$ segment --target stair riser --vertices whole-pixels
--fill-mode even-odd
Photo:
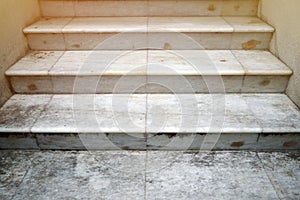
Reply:
[[[79,93],[77,94],[114,93],[221,93],[225,92],[230,93],[254,93],[281,93],[285,91],[290,76],[269,75],[251,76],[234,75],[228,76],[225,75],[221,76],[175,76],[160,75],[156,76],[153,75],[148,77],[135,75],[136,76],[102,76],[100,80],[100,76],[83,76],[81,77],[71,76],[14,76],[10,77],[11,82],[13,89],[16,93],[27,94],[38,94],[42,93],[49,94],[56,94],[54,93],[66,94]]]
[[[127,150],[204,150],[210,150],[210,147],[204,148],[204,139],[210,136],[209,135],[201,134],[191,134],[187,133],[181,134],[148,134],[147,139],[144,133],[126,135],[128,134],[115,133],[111,134],[101,133],[88,134],[62,133],[59,134],[55,133],[44,134],[34,133],[27,134],[19,133],[2,133],[0,137],[0,149],[31,149],[54,150],[118,150],[122,149]],[[241,133],[227,133],[225,134],[221,134],[214,147],[213,150],[300,150],[300,135],[291,133],[273,134]],[[101,140],[104,136],[109,142]]]
[[[90,50],[94,49],[101,50],[124,50],[143,49],[192,50],[202,49],[213,50],[265,50],[269,48],[269,44],[272,37],[272,33],[248,33],[243,33],[168,33],[99,33],[95,34],[91,33],[73,34],[27,34],[29,45],[32,50]]]
[[[58,17],[67,16],[224,16],[222,15],[231,16],[257,16],[258,0],[203,0],[199,1],[195,0],[186,0],[178,1],[174,0],[162,1],[130,0],[112,1],[103,0],[91,1],[63,0],[59,1],[51,0],[41,0],[40,3],[42,14],[44,16],[60,16]]]

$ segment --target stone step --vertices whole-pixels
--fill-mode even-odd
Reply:
[[[233,49],[237,50],[268,49],[274,28],[264,22],[256,17],[72,17],[65,17],[61,18],[44,18],[28,27],[23,30],[27,36],[30,48],[34,50],[86,50],[99,49],[103,50],[146,49],[172,49],[183,50],[198,49],[223,50]]]
[[[17,93],[29,94],[40,93],[49,94],[62,93],[66,94],[79,93],[92,94],[99,93],[213,93],[253,93],[251,92],[259,93],[266,92],[271,93],[284,92],[292,72],[289,68],[269,52],[257,50],[248,51],[240,50],[179,50],[175,51],[157,50],[141,50],[137,51],[35,51],[31,52],[10,68],[6,73],[11,82],[13,90]]]
[[[286,95],[282,94],[178,94],[113,94],[102,94],[100,95],[14,95],[0,110],[0,149],[95,149],[104,150],[126,149],[185,150],[189,149],[198,150],[228,150],[232,149],[239,150],[275,150],[300,149],[300,114],[299,110]]]
[[[58,17],[63,17],[67,16],[71,17],[76,16],[225,16],[257,16],[258,0],[225,0],[227,1],[219,0],[180,0],[182,1],[174,0],[121,0],[40,0],[41,11],[43,16]]]

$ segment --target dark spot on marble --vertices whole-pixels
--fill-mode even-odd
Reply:
[[[207,9],[209,10],[207,11],[215,11],[216,9],[215,5],[211,4],[212,5],[209,5]]]
[[[238,11],[240,9],[240,5],[235,5],[234,8],[235,11]]]
[[[73,44],[72,47],[75,48],[80,48],[82,46],[79,44]]]
[[[297,142],[293,141],[288,141],[284,142],[283,146],[286,147],[293,147],[297,145]]]
[[[242,48],[245,50],[250,50],[254,49],[257,45],[261,44],[261,41],[253,40],[249,40],[249,41],[242,44]]]
[[[128,150],[131,149],[127,146],[123,146],[122,149],[124,150]]]
[[[260,86],[265,86],[269,85],[271,81],[269,80],[264,80],[260,82],[259,83]]]
[[[298,152],[289,152],[287,156],[288,157],[291,159],[295,160],[300,161],[300,153]]]
[[[30,91],[34,91],[37,90],[37,86],[34,84],[30,84],[32,85],[28,85],[27,87]]]
[[[220,62],[227,62],[227,60],[223,59],[224,60],[220,60]]]
[[[244,141],[241,141],[237,142],[233,142],[231,145],[231,147],[240,147],[244,145],[246,143]]]
[[[163,49],[166,50],[171,50],[172,48],[170,44],[169,43],[165,43]]]
[[[171,139],[172,138],[176,136],[176,133],[158,133],[155,135],[159,136],[164,135]]]

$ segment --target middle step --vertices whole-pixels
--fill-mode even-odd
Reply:
[[[175,51],[155,50],[141,50],[137,51],[33,51],[23,58],[8,70],[6,74],[10,79],[13,88],[16,93],[63,93],[67,94],[74,93],[84,93],[88,94],[101,93],[221,93],[225,92],[229,93],[250,92],[284,92],[286,88],[289,78],[292,72],[289,68],[268,51],[256,50],[249,51],[239,50],[179,50]]]
[[[173,49],[179,50],[200,49],[218,50],[223,49],[263,50],[268,49],[274,28],[256,17],[76,17],[72,18],[45,18],[24,29],[24,32],[27,36],[30,48],[34,50],[89,50],[94,49],[103,50],[164,49],[168,50]]]

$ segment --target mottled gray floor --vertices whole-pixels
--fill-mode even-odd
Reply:
[[[55,199],[62,199],[66,200],[79,199],[198,199],[300,199],[300,152],[281,153],[277,152],[270,153],[256,152],[202,152],[144,151],[36,151],[0,151],[0,199],[28,199],[32,200]]]

